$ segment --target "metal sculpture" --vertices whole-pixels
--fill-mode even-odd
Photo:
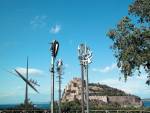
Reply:
[[[39,93],[37,89],[36,90],[35,86],[41,86],[36,82],[35,84],[34,80],[30,79],[29,81],[28,79],[28,56],[27,59],[27,64],[26,73],[26,77],[25,77],[16,69],[13,70],[17,73],[9,72],[17,76],[23,80],[26,84],[25,93],[25,98],[24,102],[25,106],[25,110],[29,109],[28,108],[28,102],[29,104],[28,99],[29,101],[28,96],[28,86],[30,86],[35,92]]]
[[[78,46],[78,57],[80,61],[81,69],[81,74],[82,84],[81,84],[82,86],[81,97],[82,95],[81,99],[82,109],[82,113],[84,113],[84,78],[85,76],[86,86],[86,96],[85,94],[86,100],[86,110],[87,108],[86,112],[89,113],[89,95],[88,80],[88,64],[92,63],[91,62],[92,57],[92,53],[89,48],[90,47],[85,46],[87,45],[81,44],[82,45]]]
[[[51,55],[51,70],[50,68],[51,76],[51,113],[54,113],[54,65],[57,54],[58,53],[59,45],[58,41],[54,40],[53,40],[51,44],[51,49],[50,47]]]

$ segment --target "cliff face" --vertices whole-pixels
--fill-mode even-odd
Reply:
[[[110,87],[105,85],[96,84],[94,83],[90,83],[89,86],[89,100],[92,101],[96,101],[96,103],[101,104],[117,104],[124,107],[129,106],[141,107],[143,104],[140,98],[139,97],[127,94],[124,92],[115,88]],[[78,100],[81,100],[81,79],[77,78],[73,78],[75,79],[71,80],[64,90],[62,98],[62,102]]]

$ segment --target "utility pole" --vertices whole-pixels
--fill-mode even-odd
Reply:
[[[84,113],[84,77],[85,75],[86,83],[86,95],[85,93],[86,101],[86,112],[89,113],[89,94],[88,79],[88,64],[89,64],[91,63],[92,53],[89,48],[90,47],[85,46],[87,45],[81,44],[82,45],[78,46],[78,57],[80,61],[81,69],[81,76],[82,82],[81,86],[82,84],[81,99],[82,109],[82,113]]]
[[[55,40],[53,40],[51,44],[51,49],[50,47],[51,55],[51,70],[50,68],[51,76],[51,113],[54,113],[54,65],[55,61],[58,51],[59,47],[59,43]]]
[[[59,95],[59,113],[61,113],[61,81],[62,77],[61,77],[63,73],[63,62],[60,58],[57,62],[56,67],[57,65],[58,80],[59,78],[58,83],[59,81],[59,87],[58,91]]]

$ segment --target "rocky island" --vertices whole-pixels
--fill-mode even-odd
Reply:
[[[140,97],[134,95],[128,94],[121,90],[107,86],[108,85],[102,85],[98,83],[89,83],[89,101],[92,103],[96,103],[98,105],[117,105],[123,107],[132,107],[130,106],[137,107],[142,107],[143,105],[143,103]],[[65,88],[62,97],[62,102],[67,102],[74,101],[78,100],[79,102],[81,99],[81,79],[79,78],[73,78],[73,80],[71,80]]]

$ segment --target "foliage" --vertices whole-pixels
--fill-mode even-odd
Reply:
[[[141,72],[141,67],[144,68],[145,72],[149,74],[150,74],[150,0],[134,0],[134,4],[133,2],[129,7],[129,15],[122,18],[120,22],[117,25],[115,29],[110,29],[108,33],[107,34],[109,37],[113,42],[113,44],[111,48],[114,50],[114,54],[117,59],[117,65],[120,69],[121,71],[124,75],[126,81],[128,76],[132,76],[135,72],[137,69],[140,76]]]
[[[63,102],[61,106],[62,107],[62,111],[66,111],[75,110],[80,110],[81,108],[81,103],[77,100],[74,101],[64,102]]]
[[[143,22],[145,21],[146,22],[150,22],[150,1],[148,0],[135,0],[133,4],[129,5],[129,14],[130,14],[140,17],[140,20],[138,21]]]
[[[35,105],[31,102],[30,101],[27,105],[27,106],[23,103],[17,106],[16,105],[16,109],[18,109],[22,110],[26,109],[26,106],[28,110],[35,109],[37,109],[33,106]]]
[[[96,93],[93,93],[94,95],[101,96],[107,96],[105,95],[110,96],[126,96],[130,95],[125,93],[125,92],[115,88],[110,87],[106,85],[98,84],[94,83],[90,83],[89,86],[89,90],[91,90],[91,91]],[[96,91],[90,88],[90,86],[95,86],[101,88],[102,88],[102,90]],[[90,95],[91,95],[91,94],[90,93]]]
[[[130,110],[128,109],[133,110],[140,110],[144,108],[140,107],[142,108],[139,107],[137,108],[133,106],[123,107],[122,107],[116,103],[117,104],[110,104],[112,103],[108,104],[97,104],[96,102],[92,101],[90,101],[89,104],[90,110]],[[62,104],[62,111],[67,112],[77,110],[77,111],[81,111],[81,104],[77,99],[76,101],[64,102]],[[146,111],[148,109],[147,107]]]

